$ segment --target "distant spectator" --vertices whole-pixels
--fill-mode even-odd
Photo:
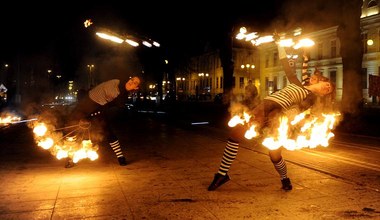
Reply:
[[[251,79],[250,81],[249,79],[248,84],[245,88],[244,100],[243,103],[250,109],[254,108],[258,103],[259,102],[258,97],[258,91],[256,87],[253,83]]]

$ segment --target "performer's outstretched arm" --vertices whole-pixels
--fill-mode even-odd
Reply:
[[[289,60],[286,55],[286,53],[285,48],[277,44],[278,48],[280,63],[281,61],[284,70],[287,77],[290,82],[300,86],[302,86],[302,84],[300,80],[298,78],[295,71],[293,69],[290,65]],[[294,64],[295,66],[295,63]]]

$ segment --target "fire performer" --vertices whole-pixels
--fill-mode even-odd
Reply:
[[[284,48],[278,44],[279,58],[290,83],[289,85],[263,99],[263,101],[252,110],[253,120],[256,125],[258,125],[258,130],[262,133],[265,128],[268,128],[273,125],[270,123],[275,123],[280,114],[283,114],[291,108],[296,107],[303,111],[309,109],[314,105],[315,101],[318,96],[322,97],[333,92],[334,86],[332,83],[324,81],[320,81],[303,85],[301,81],[297,78],[294,67],[295,63],[291,60],[287,58],[286,53]],[[244,136],[244,132],[247,127],[239,125],[232,129],[230,136],[227,140],[222,159],[219,169],[208,188],[209,192],[215,190],[231,179],[227,173],[236,157],[240,142]],[[281,154],[281,148],[274,150],[269,150],[269,156],[276,170],[280,176],[283,190],[287,191],[292,189],[291,182],[287,175],[287,169],[286,164]]]
[[[140,77],[134,76],[124,83],[117,79],[108,80],[91,89],[85,96],[81,98],[69,116],[69,125],[78,125],[85,130],[89,128],[91,119],[96,119],[102,130],[107,141],[117,157],[120,166],[126,166],[126,158],[124,157],[120,143],[117,137],[112,130],[105,114],[97,114],[98,112],[102,112],[111,106],[121,101],[121,99],[129,92],[137,90],[141,82]],[[67,168],[74,166],[73,162],[70,157],[65,166]],[[77,136],[68,136],[68,139],[75,140]],[[92,116],[96,114],[96,118]]]

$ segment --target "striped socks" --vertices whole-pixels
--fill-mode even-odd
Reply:
[[[234,141],[230,139],[228,139],[223,155],[220,167],[218,173],[224,176],[226,175],[229,170],[230,167],[235,158],[236,158],[239,146],[239,143]]]
[[[111,142],[109,143],[111,147],[115,154],[116,154],[117,158],[122,157],[124,157],[122,151],[119,141],[120,140],[115,140],[117,141]]]
[[[276,162],[272,162],[277,172],[279,173],[281,180],[287,178],[287,169],[286,164],[282,157],[281,157],[280,161]]]

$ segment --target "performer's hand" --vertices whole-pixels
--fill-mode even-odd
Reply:
[[[280,40],[280,35],[276,32],[274,33],[273,34],[273,38],[275,43],[278,44],[279,44]]]

